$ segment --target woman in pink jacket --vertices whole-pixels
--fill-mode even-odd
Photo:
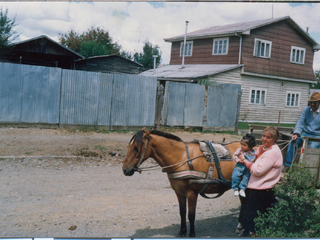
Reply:
[[[241,236],[246,237],[250,236],[250,232],[255,236],[255,225],[254,220],[258,215],[258,211],[262,213],[266,212],[266,209],[272,206],[275,201],[274,191],[274,187],[280,179],[283,160],[281,151],[275,143],[279,136],[279,131],[273,127],[268,127],[264,129],[262,137],[262,144],[259,149],[256,161],[254,163],[250,162],[240,155],[239,157],[245,166],[250,169],[251,174],[246,191],[246,198],[241,198],[241,202],[242,202],[239,219],[243,229]]]

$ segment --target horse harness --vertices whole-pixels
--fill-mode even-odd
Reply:
[[[197,178],[189,181],[190,183],[203,184],[203,186],[199,192],[202,197],[207,198],[215,198],[219,197],[226,191],[231,188],[231,181],[225,179],[221,171],[220,161],[214,148],[211,142],[207,141],[204,141],[207,147],[210,151],[210,153],[205,155],[206,160],[210,163],[207,174],[200,172],[194,170],[192,163],[192,159],[191,159],[187,143],[185,143],[187,156],[188,160],[187,161],[189,167],[191,171],[186,172],[192,172],[191,178]],[[213,197],[209,197],[203,193],[209,184],[223,184],[224,187],[222,191]],[[138,171],[146,153],[149,141],[149,137],[147,137],[142,154],[136,167]],[[214,162],[218,172],[218,179],[211,177],[214,169]],[[175,178],[175,173],[168,173],[168,178]],[[184,172],[178,172],[180,175],[181,179],[181,173],[184,174],[184,177],[190,177],[189,173],[185,174]]]
[[[229,180],[225,180],[225,179],[221,171],[220,160],[211,142],[207,141],[204,141],[208,150],[210,150],[209,154],[205,154],[205,157],[208,162],[210,162],[209,169],[208,167],[208,172],[205,179],[195,180],[190,180],[190,183],[203,183],[203,186],[200,191],[200,195],[205,198],[216,198],[220,196],[227,190],[231,188],[231,181]],[[223,190],[217,195],[213,197],[209,197],[202,192],[207,188],[208,184],[223,184],[224,186]],[[185,143],[188,160],[187,160],[189,167],[191,171],[195,171],[194,170],[192,163],[192,159],[190,159],[189,149],[188,148],[187,143]],[[218,179],[217,179],[211,177],[214,169],[214,162],[217,169],[218,175]]]

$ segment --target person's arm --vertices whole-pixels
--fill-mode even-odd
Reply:
[[[310,108],[308,107],[306,107],[302,112],[299,118],[299,119],[296,124],[292,138],[292,140],[296,140],[298,136],[299,138],[304,128],[306,119],[306,115],[307,111],[310,111]]]
[[[238,148],[233,155],[233,159],[237,164],[239,162],[240,158],[239,159],[239,154],[241,154],[242,150],[241,152],[241,148]]]
[[[261,176],[270,170],[273,166],[274,165],[275,153],[272,148],[262,154],[259,158],[259,161],[256,161],[254,164],[245,159],[244,161],[244,165],[248,168],[249,168],[252,174],[256,176]]]

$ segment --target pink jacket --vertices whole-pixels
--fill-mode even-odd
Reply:
[[[278,146],[279,145],[274,144],[274,145],[265,151],[264,152],[262,144],[259,148],[259,154],[255,162],[247,165],[251,172],[251,175],[247,187],[251,189],[262,190],[273,188],[277,184],[280,179],[283,161],[282,153]]]

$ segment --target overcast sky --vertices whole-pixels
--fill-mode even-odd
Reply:
[[[127,51],[132,52],[142,52],[142,48],[146,40],[159,47],[162,54],[163,64],[169,64],[171,44],[164,42],[164,38],[171,37],[185,33],[185,21],[189,21],[188,32],[212,26],[272,18],[289,16],[303,29],[309,28],[310,36],[320,44],[320,3],[280,3],[208,2],[89,2],[1,2],[0,5],[3,10],[8,9],[8,18],[16,17],[17,26],[13,29],[21,36],[15,41],[21,41],[44,35],[58,42],[59,33],[66,33],[72,29],[81,34],[92,27],[99,27],[109,31],[111,37]],[[320,69],[320,51],[315,53],[314,64],[314,70]]]

